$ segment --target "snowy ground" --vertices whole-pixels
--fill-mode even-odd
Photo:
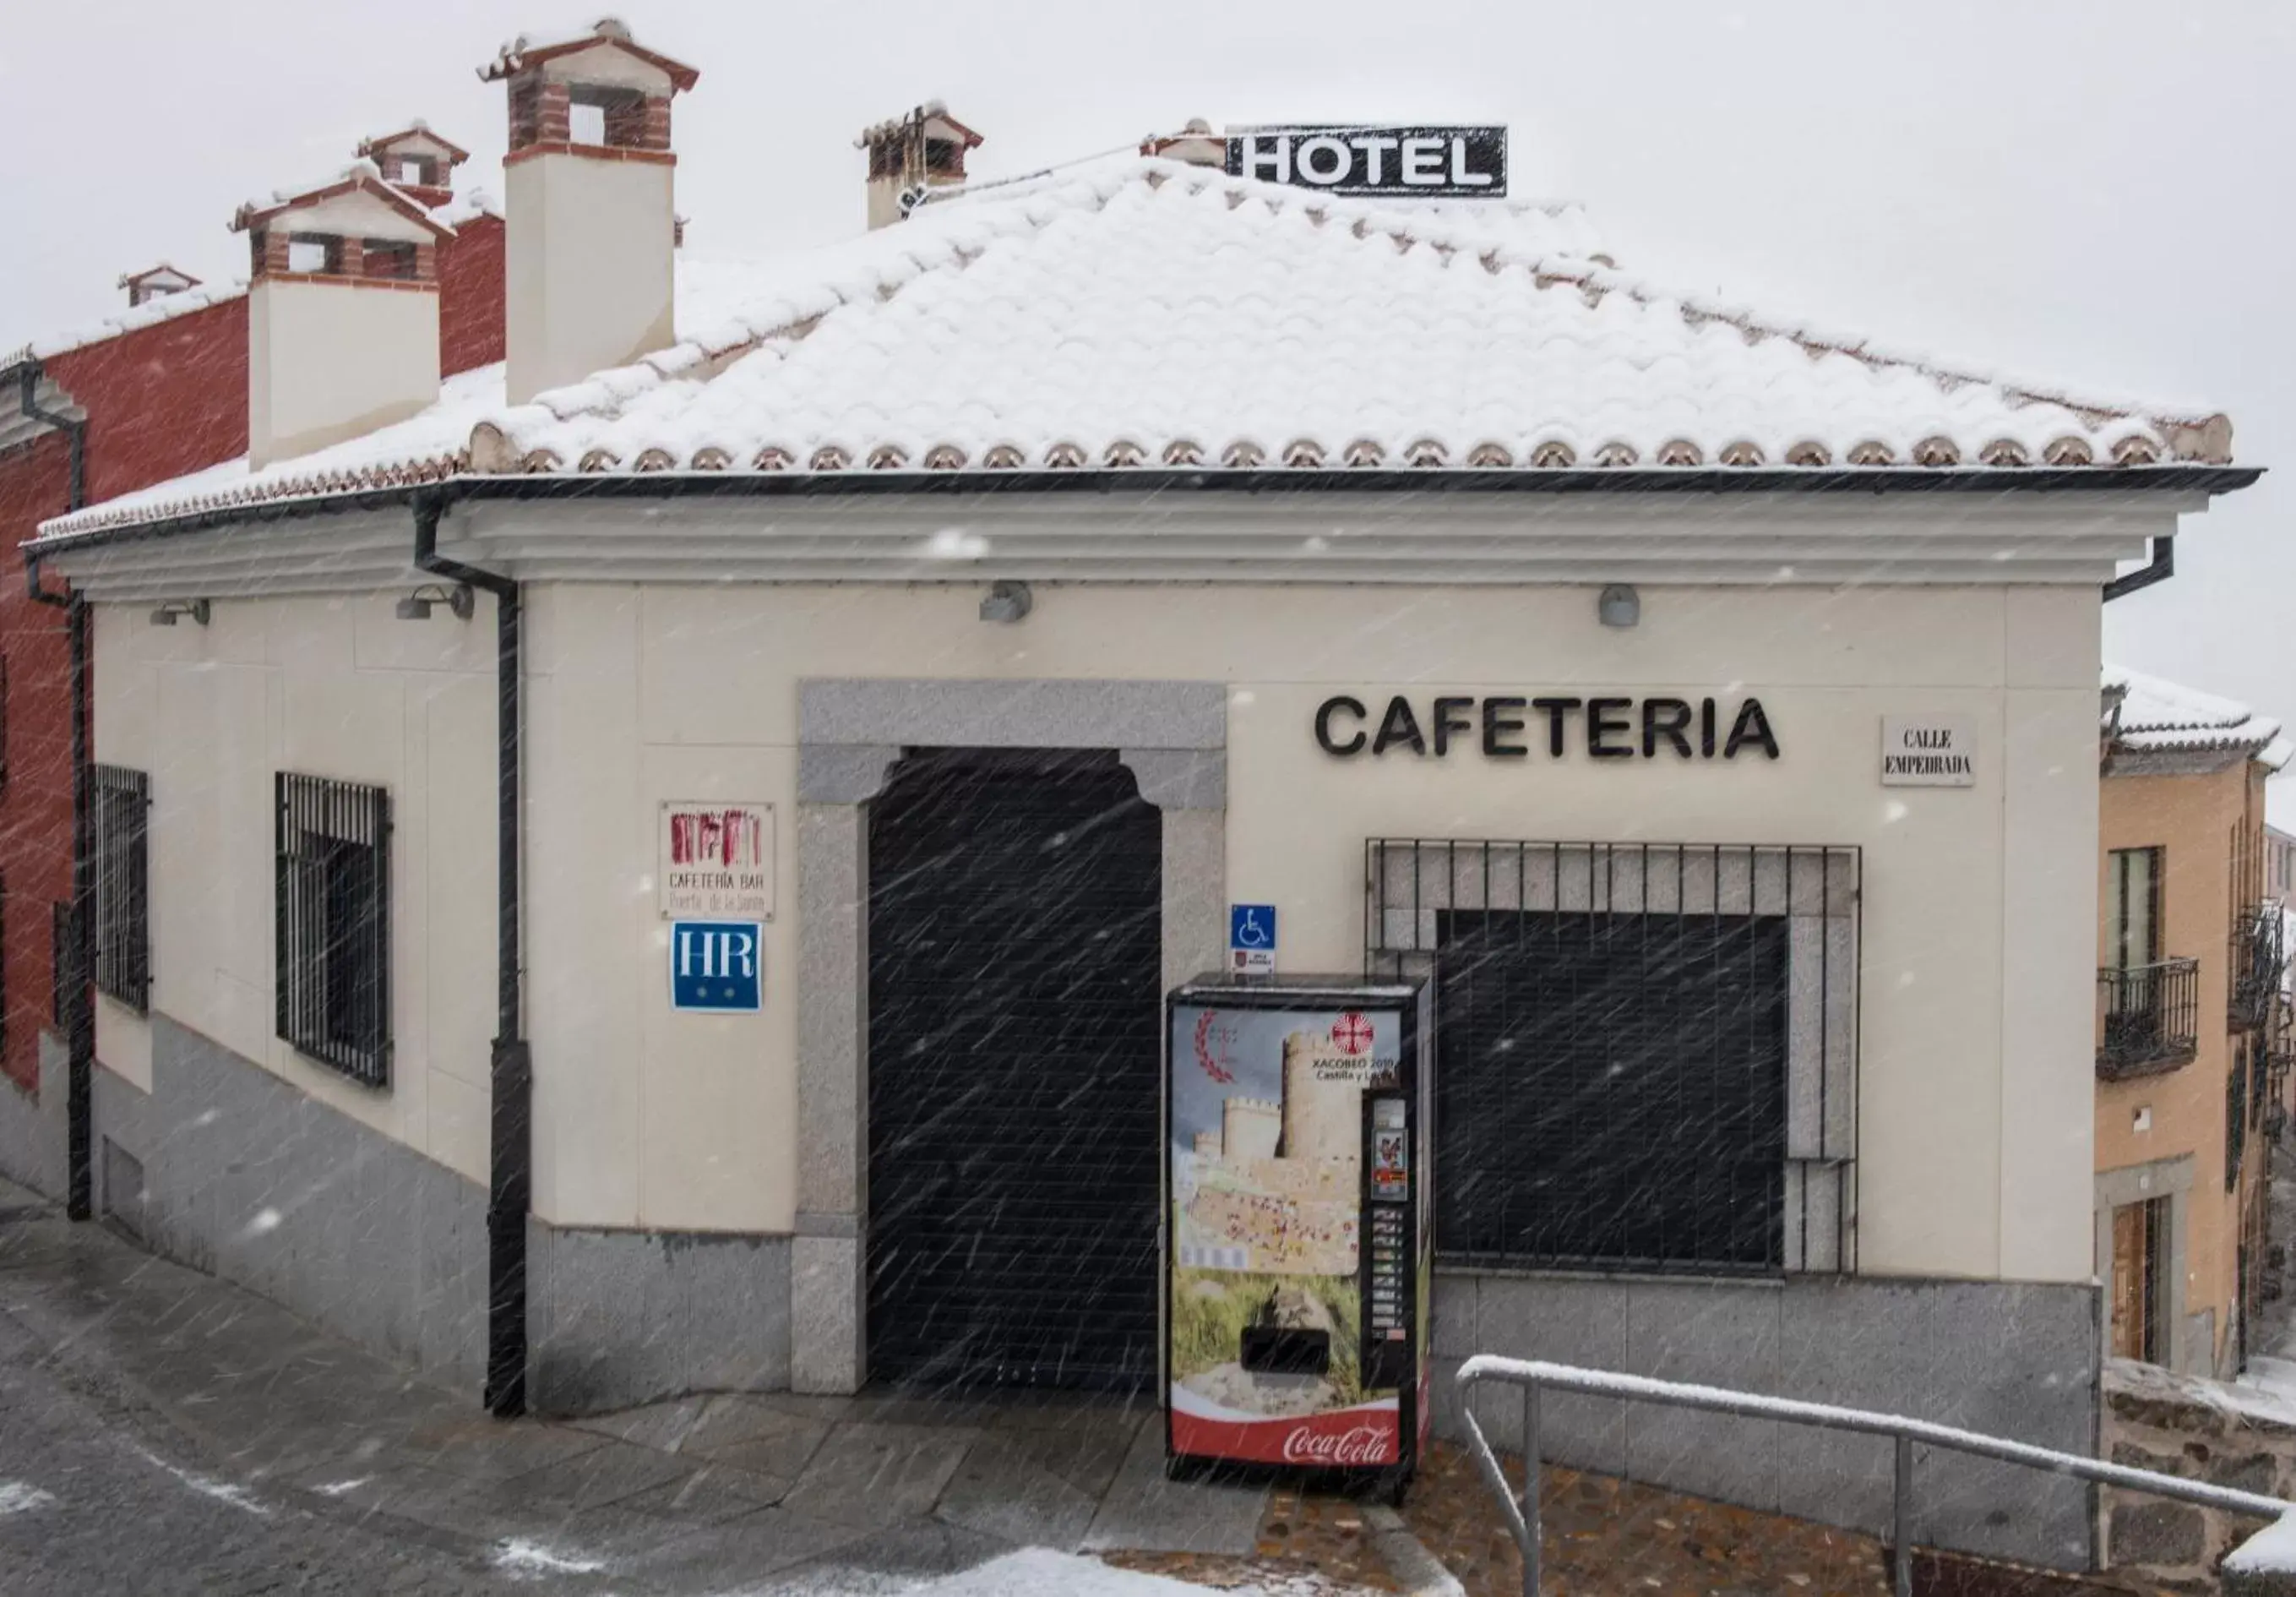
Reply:
[[[964,1572],[912,1585],[873,1576],[817,1576],[798,1586],[769,1585],[724,1594],[727,1597],[1182,1597],[1212,1589],[1187,1582],[1114,1568],[1093,1558],[1033,1547],[1008,1554]],[[1226,1590],[1230,1597],[1341,1597],[1342,1589],[1304,1576]]]

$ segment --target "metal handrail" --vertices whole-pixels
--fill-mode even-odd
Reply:
[[[1479,1470],[1500,1502],[1523,1560],[1523,1597],[1540,1597],[1538,1395],[1546,1388],[1892,1438],[1895,1444],[1893,1503],[1895,1597],[1912,1597],[1912,1452],[1916,1443],[2275,1521],[2296,1510],[2296,1503],[1900,1416],[1535,1361],[1479,1354],[1465,1361],[1457,1374],[1464,1418]],[[1472,1386],[1487,1379],[1523,1388],[1525,1480],[1519,1503],[1468,1402]]]

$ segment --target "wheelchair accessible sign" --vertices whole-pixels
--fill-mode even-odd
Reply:
[[[1235,904],[1231,906],[1230,973],[1238,975],[1273,975],[1275,970],[1276,915],[1275,906],[1265,904]]]

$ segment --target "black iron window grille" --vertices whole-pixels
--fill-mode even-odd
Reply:
[[[2100,1025],[2095,1071],[2101,1079],[2116,1080],[2163,1073],[2192,1062],[2196,1053],[2199,1025],[2198,960],[2184,958],[2132,967],[2104,967],[2098,970]]]
[[[97,989],[142,1014],[148,1008],[150,984],[149,877],[148,829],[151,784],[145,772],[100,763],[93,768],[94,977]]]
[[[389,1086],[390,1055],[390,798],[384,788],[282,772],[276,776],[275,932],[277,1033],[299,1050],[369,1086]]]
[[[2231,975],[2229,988],[2230,1022],[2235,1029],[2260,1028],[2269,1022],[2273,1005],[2280,992],[2285,961],[2284,923],[2280,906],[2274,901],[2248,905],[2235,914],[2230,939]]]
[[[1859,851],[1820,846],[1618,844],[1389,839],[1366,844],[1366,969],[1374,975],[1432,973],[1437,986],[1437,1246],[1447,1263],[1511,1267],[1769,1272],[1848,1272],[1855,1270]]]

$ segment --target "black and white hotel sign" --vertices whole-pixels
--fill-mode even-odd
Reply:
[[[1507,193],[1507,138],[1505,126],[1368,127],[1331,126],[1250,129],[1232,134],[1226,142],[1227,174],[1341,193],[1396,196],[1503,198]]]

